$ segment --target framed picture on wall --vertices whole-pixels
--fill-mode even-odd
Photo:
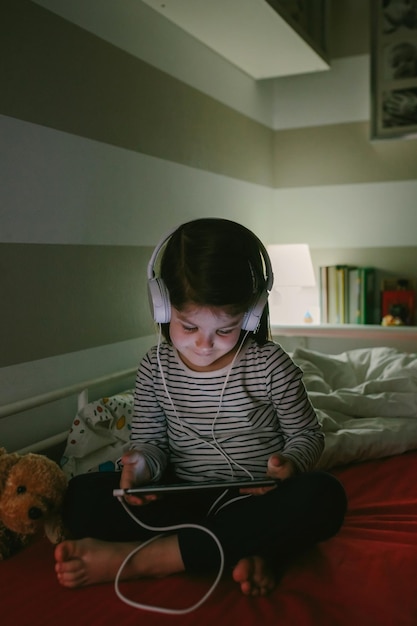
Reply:
[[[371,23],[372,27],[371,38],[371,134],[373,139],[406,138],[417,137],[417,0],[371,0]]]

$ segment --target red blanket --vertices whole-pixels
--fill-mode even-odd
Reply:
[[[6,561],[0,563],[0,612],[2,623],[19,626],[113,626],[118,623],[127,626],[154,626],[164,624],[211,626],[215,624],[253,626],[417,626],[417,451],[403,455],[354,465],[334,472],[344,484],[349,498],[349,509],[344,526],[336,537],[316,547],[290,568],[273,594],[265,598],[245,598],[226,573],[224,579],[204,605],[192,613],[180,616],[168,616],[131,608],[117,598],[112,584],[74,590],[62,589],[54,578],[53,547],[43,539]],[[175,576],[166,579],[139,581],[123,584],[123,592],[136,601],[172,607],[186,607],[197,601],[211,584],[210,580],[201,579],[191,580],[184,576]]]

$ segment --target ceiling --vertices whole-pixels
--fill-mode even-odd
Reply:
[[[326,70],[330,67],[326,60],[319,54],[264,0],[140,0],[249,75],[256,80]]]

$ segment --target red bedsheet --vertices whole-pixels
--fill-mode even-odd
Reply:
[[[344,484],[349,498],[349,509],[344,526],[337,537],[316,547],[291,567],[274,593],[265,598],[248,598],[243,596],[227,575],[204,605],[192,613],[180,616],[169,616],[130,608],[118,599],[111,584],[76,590],[62,589],[56,581],[53,568],[53,547],[45,540],[39,541],[11,559],[0,563],[0,616],[3,624],[21,626],[111,626],[115,624],[153,626],[164,624],[211,626],[215,624],[253,626],[417,626],[417,451],[399,456],[357,464],[334,472]],[[125,584],[122,591],[137,601],[169,606],[187,606],[197,601],[210,584],[210,580],[192,580],[179,576],[155,581],[139,581]]]

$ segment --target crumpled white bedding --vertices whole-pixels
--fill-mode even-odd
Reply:
[[[325,448],[318,467],[329,468],[343,464],[394,455],[417,448],[417,355],[399,352],[391,348],[382,347],[351,350],[337,355],[325,354],[305,349],[298,349],[291,355],[304,372],[304,382],[325,434]]]

